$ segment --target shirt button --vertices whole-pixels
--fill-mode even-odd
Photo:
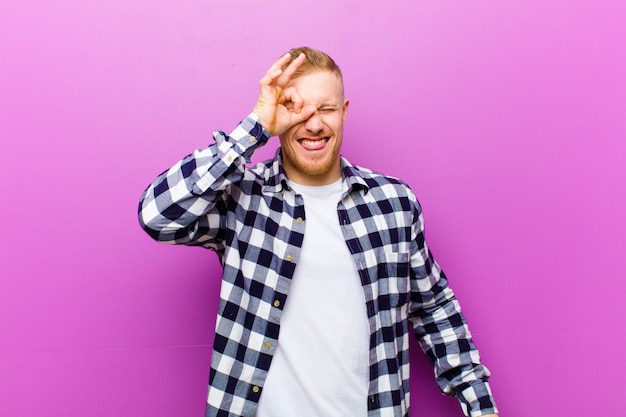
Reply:
[[[254,136],[250,136],[250,142],[252,142],[252,143],[256,142],[256,137]]]
[[[351,194],[350,197],[352,200],[355,200],[355,196]]]
[[[287,257],[287,261],[291,262],[292,260],[293,262],[293,257],[292,255],[288,255]]]
[[[270,349],[271,347],[271,343],[267,342],[264,344],[264,345],[266,349]]]
[[[301,223],[302,222],[302,218],[300,217],[299,217],[296,219],[297,223]]]
[[[232,156],[228,156],[227,159],[227,160],[229,163],[233,161],[233,157]]]
[[[281,304],[279,300],[275,300],[273,303],[274,307],[276,307],[276,308],[280,307]]]
[[[254,393],[258,393],[260,390],[261,389],[257,386],[253,386],[252,390]]]

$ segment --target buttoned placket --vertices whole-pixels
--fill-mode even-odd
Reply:
[[[280,268],[279,281],[283,279],[284,289],[278,281],[275,291],[275,297],[271,305],[274,309],[278,310],[277,323],[280,324],[280,318],[284,304],[293,274],[301,246],[295,246],[291,243],[298,240],[293,237],[294,234],[304,234],[305,226],[305,214],[303,197],[290,190],[283,189],[279,192],[283,200],[283,204],[292,206],[292,210],[286,210],[282,213],[293,211],[294,215],[283,214],[291,218],[291,226],[289,229],[288,243],[286,252],[282,258],[282,264]],[[265,339],[262,346],[264,352],[273,356],[277,340],[270,337]],[[266,375],[260,381],[257,377],[251,389],[256,398],[260,394]],[[285,296],[280,293],[279,287],[285,290]],[[279,294],[284,298],[283,301],[277,298]],[[285,271],[291,271],[287,275]],[[287,267],[283,264],[289,263]]]

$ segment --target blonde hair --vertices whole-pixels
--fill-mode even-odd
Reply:
[[[302,53],[304,53],[306,57],[306,61],[293,73],[293,79],[304,74],[318,70],[327,70],[335,73],[343,83],[343,78],[341,70],[332,58],[327,54],[319,50],[304,46],[302,47],[294,48],[289,51],[291,58],[284,68],[285,68]]]

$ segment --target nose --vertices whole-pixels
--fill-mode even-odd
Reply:
[[[320,133],[323,129],[323,123],[320,115],[317,111],[306,120],[305,124],[305,128],[310,132],[314,134],[316,134]]]

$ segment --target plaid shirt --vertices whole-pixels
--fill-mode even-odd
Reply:
[[[252,113],[229,135],[215,131],[215,143],[188,156],[158,177],[143,195],[139,214],[141,225],[150,236],[162,243],[196,245],[216,251],[224,267],[210,377],[206,416],[254,416],[278,339],[281,314],[298,261],[306,225],[304,200],[288,186],[279,151],[274,160],[246,169],[245,165],[254,151],[271,137]],[[443,273],[430,254],[425,241],[421,209],[412,191],[402,182],[352,165],[342,158],[343,194],[337,208],[341,229],[362,283],[370,329],[369,374],[368,416],[409,416],[409,326],[413,328],[422,348],[434,364],[437,381],[443,392],[458,398],[466,415],[474,416],[496,412],[487,379],[490,372],[482,365],[459,307]]]

